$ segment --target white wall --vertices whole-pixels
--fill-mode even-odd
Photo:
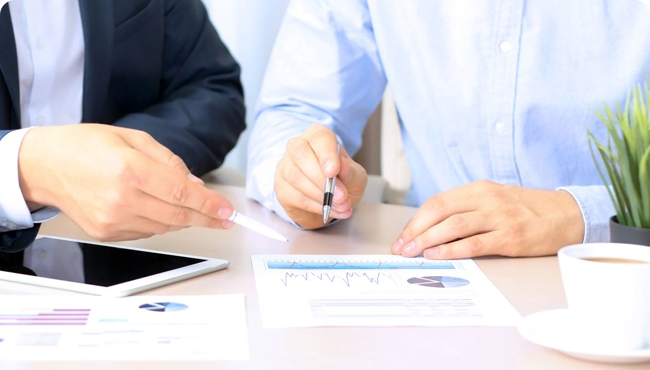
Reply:
[[[212,20],[222,39],[242,68],[242,81],[244,86],[245,98],[247,109],[247,128],[233,151],[227,156],[225,164],[232,167],[245,171],[246,167],[246,149],[251,128],[254,123],[254,109],[270,54],[283,17],[290,0],[203,0]]]

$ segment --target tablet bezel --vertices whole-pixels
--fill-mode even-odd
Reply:
[[[39,235],[36,239],[48,238],[80,243],[93,244],[106,247],[133,250],[156,254],[162,254],[206,260],[202,262],[118,284],[106,287],[43,277],[0,271],[0,280],[58,289],[111,297],[123,297],[205,274],[227,268],[230,261],[199,256],[195,256],[177,253],[157,251],[148,249],[75,239],[43,235]]]

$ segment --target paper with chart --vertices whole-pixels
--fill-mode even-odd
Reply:
[[[65,361],[105,360],[117,361],[220,360],[249,360],[247,331],[244,299],[243,295],[208,296],[139,296],[123,298],[108,298],[92,296],[2,296],[0,307],[0,360]]]
[[[252,260],[264,327],[269,328],[325,326],[459,326],[516,325],[521,316],[482,272],[472,260],[434,261],[420,258],[410,259],[397,256],[374,255],[340,256],[328,255],[254,255]]]

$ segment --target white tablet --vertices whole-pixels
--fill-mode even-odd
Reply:
[[[207,273],[226,268],[230,262],[223,260],[99,243],[91,243],[75,240],[50,237],[38,237],[34,243],[22,252],[14,253],[0,253],[0,280],[22,283],[99,295],[116,297],[125,296]]]

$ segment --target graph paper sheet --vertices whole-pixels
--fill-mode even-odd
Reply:
[[[61,361],[109,361],[224,360],[248,360],[249,354],[244,299],[244,295],[194,296],[176,296],[172,297],[140,296],[121,298],[109,298],[90,296],[68,296],[2,296],[0,307],[0,360]]]
[[[516,325],[521,317],[472,260],[432,261],[420,258],[410,259],[397,256],[373,255],[348,256],[306,255],[253,255],[252,260],[264,328],[331,326],[503,326]]]

